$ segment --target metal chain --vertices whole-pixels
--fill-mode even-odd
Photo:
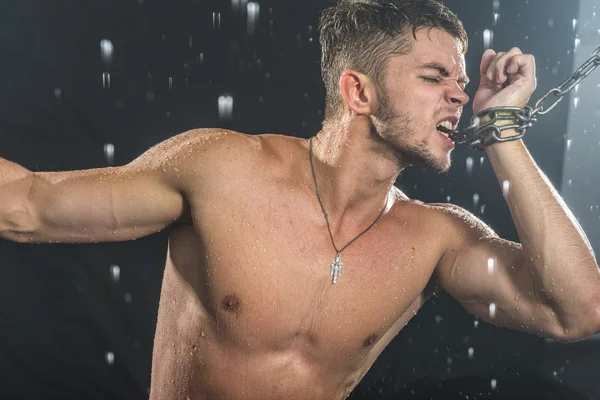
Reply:
[[[381,217],[387,207],[388,203],[388,199],[386,199],[386,203],[378,216],[366,229],[353,239],[340,250],[336,247],[333,236],[331,230],[328,215],[325,209],[321,199],[319,188],[317,183],[312,154],[313,153],[312,140],[312,136],[309,140],[309,157],[312,175],[316,190],[317,198],[323,213],[324,217],[326,221],[328,230],[332,244],[335,250],[338,255],[349,246],[374,226]]]
[[[476,149],[483,150],[492,143],[511,141],[521,139],[537,119],[537,115],[544,115],[554,108],[563,98],[567,94],[600,65],[600,46],[592,54],[590,58],[556,88],[551,89],[535,102],[533,107],[527,106],[523,108],[517,107],[497,107],[484,110],[474,116],[470,126],[460,131],[451,132],[448,136],[458,144],[468,143],[470,150]],[[514,129],[520,134],[505,138],[501,138],[501,131]],[[509,120],[515,123],[502,126],[495,125],[498,120]],[[544,108],[543,104],[552,94],[556,97],[548,107]],[[491,117],[490,121],[482,125],[480,121],[484,116]]]

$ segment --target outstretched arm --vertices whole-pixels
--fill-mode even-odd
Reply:
[[[120,241],[136,239],[161,230],[182,216],[187,209],[186,192],[192,179],[201,181],[201,169],[191,168],[191,163],[195,155],[205,152],[209,138],[222,133],[205,130],[197,130],[184,133],[160,143],[129,164],[119,167],[63,172],[48,172],[34,173],[0,158],[0,237],[19,242],[61,242],[74,243]]]

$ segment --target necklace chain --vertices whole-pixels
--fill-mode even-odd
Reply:
[[[309,157],[312,175],[315,186],[318,201],[322,210],[324,217],[326,221],[329,235],[333,246],[337,254],[338,259],[341,252],[344,250],[374,226],[383,214],[387,206],[388,199],[377,218],[363,231],[343,247],[340,249],[338,249],[335,243],[331,230],[328,215],[324,207],[323,203],[321,199],[319,188],[317,182],[315,170],[313,162],[312,153],[312,136],[309,140]]]

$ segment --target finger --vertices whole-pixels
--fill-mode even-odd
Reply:
[[[524,55],[518,55],[513,57],[510,62],[507,68],[507,72],[509,75],[510,82],[521,77],[530,80],[531,85],[534,87],[536,86],[535,72],[536,71],[535,62],[535,56],[528,54]]]
[[[486,73],[486,75],[487,79],[491,82],[493,86],[497,86],[497,72],[496,74],[497,68],[498,60],[505,56],[506,52],[498,52],[495,56],[493,60],[491,60],[490,64]]]
[[[495,82],[500,86],[505,83],[508,79],[508,75],[507,70],[509,65],[514,57],[518,55],[522,55],[521,49],[514,47],[506,53],[501,57],[497,58],[495,62]]]
[[[486,75],[489,68],[496,55],[496,52],[492,49],[488,49],[483,53],[482,58],[482,60],[480,66],[480,75],[484,76],[485,75]]]

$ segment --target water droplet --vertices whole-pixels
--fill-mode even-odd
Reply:
[[[105,158],[106,160],[109,165],[113,165],[114,161],[114,155],[115,149],[113,144],[109,143],[108,143],[104,145],[104,152]]]
[[[492,302],[489,306],[489,314],[491,319],[494,319],[496,314],[496,305],[493,303]]]
[[[466,166],[467,174],[470,176],[472,176],[473,170],[474,161],[472,157],[467,157],[466,160]]]
[[[572,141],[573,140],[569,139],[567,141],[567,151],[569,151],[571,147]]]
[[[469,359],[473,359],[474,357],[474,349],[473,347],[469,347],[468,350],[468,357]]]
[[[113,57],[114,49],[113,45],[111,41],[107,39],[103,39],[100,43],[101,57],[102,62],[106,65],[110,65],[112,62]]]
[[[503,195],[505,199],[507,199],[509,195],[510,189],[510,181],[506,180],[504,180],[503,183]]]
[[[473,200],[474,208],[476,209],[478,208],[478,204],[480,199],[480,197],[476,192],[473,196]]]
[[[247,28],[248,34],[253,34],[255,30],[258,23],[259,17],[260,7],[258,3],[254,2],[248,2],[247,7]]]
[[[112,352],[108,352],[105,354],[105,358],[108,365],[113,365],[114,363],[114,354]]]
[[[219,13],[213,12],[213,28],[220,28],[221,22],[221,14]]]
[[[491,388],[492,390],[496,390],[497,385],[497,381],[496,379],[492,379],[491,382]]]
[[[499,12],[500,6],[500,0],[493,0],[493,11],[496,12],[494,13]]]
[[[233,100],[232,96],[228,95],[224,95],[219,97],[218,102],[219,119],[223,120],[231,120],[233,111]]]
[[[577,28],[578,24],[578,20],[577,19],[573,19],[572,24],[573,22],[573,31],[575,32]]]
[[[480,321],[476,320],[474,322],[474,328],[478,328],[479,324],[479,322]]]
[[[112,265],[110,268],[110,271],[113,281],[118,282],[119,282],[120,278],[120,267],[116,265]]]
[[[493,47],[493,38],[494,34],[492,30],[488,29],[485,29],[483,33],[483,39],[484,49],[488,49]]]
[[[489,258],[488,261],[488,274],[492,275],[494,273],[495,267],[495,260],[493,258]]]
[[[105,89],[110,88],[111,82],[110,73],[106,72],[105,71],[102,75],[102,80],[103,88]]]

